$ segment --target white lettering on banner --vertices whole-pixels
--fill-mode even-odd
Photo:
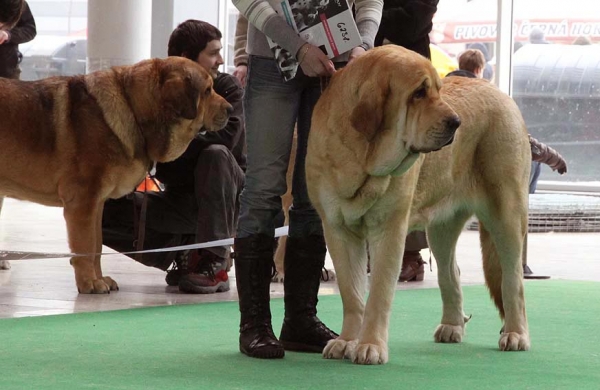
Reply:
[[[588,23],[580,22],[574,22],[571,27],[571,36],[583,36],[600,37],[600,23],[586,22]]]
[[[487,24],[483,25],[459,25],[455,26],[454,33],[454,40],[468,40],[487,39],[496,37],[497,30],[497,26],[494,24]]]
[[[539,29],[544,33],[546,37],[565,37],[569,36],[569,25],[567,20],[563,20],[559,22],[531,22],[527,20],[523,20],[518,30],[518,35],[522,37],[529,37],[530,33],[535,29]]]

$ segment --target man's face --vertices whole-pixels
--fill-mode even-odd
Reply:
[[[224,63],[223,59],[220,53],[222,46],[220,40],[216,39],[217,40],[209,41],[205,49],[200,52],[196,60],[197,63],[203,67],[210,73],[213,78],[216,78],[217,76],[219,66]]]

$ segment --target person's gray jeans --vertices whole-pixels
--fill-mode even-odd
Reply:
[[[241,209],[237,232],[237,238],[244,238],[256,234],[274,235],[274,220],[282,208],[281,197],[286,191],[286,174],[292,145],[294,129],[297,121],[298,145],[292,188],[293,205],[290,211],[290,227],[289,236],[304,237],[323,234],[321,220],[309,201],[306,185],[304,164],[312,110],[321,93],[319,78],[310,78],[304,75],[300,68],[294,79],[284,82],[273,59],[250,55],[244,103],[246,122],[248,157],[248,164],[245,187],[241,195]]]

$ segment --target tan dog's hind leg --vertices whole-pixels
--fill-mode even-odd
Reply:
[[[70,248],[73,253],[94,253],[97,247],[96,243],[97,237],[96,231],[97,227],[98,202],[87,198],[84,202],[72,201],[64,204],[64,216],[66,221],[69,244]],[[74,268],[76,283],[79,293],[110,293],[110,288],[103,279],[97,277],[94,261],[94,255],[71,258],[71,263]]]
[[[343,322],[342,329],[338,338],[329,341],[323,351],[324,358],[331,359],[341,359],[350,357],[356,345],[361,329],[365,307],[364,298],[366,292],[367,280],[366,265],[367,261],[366,246],[364,241],[356,237],[328,226],[327,222],[323,221],[325,237],[338,279],[338,283],[343,304]]]
[[[480,221],[482,233],[480,237],[483,257],[485,279],[493,299],[498,307],[501,316],[504,320],[504,325],[499,342],[499,348],[504,351],[515,351],[526,350],[530,349],[530,343],[524,297],[523,277],[521,259],[522,248],[527,224],[527,208],[526,199],[517,200],[512,194],[503,193],[493,197],[489,200],[496,203],[496,207],[489,209],[489,214],[478,215]],[[500,267],[502,272],[497,272]]]
[[[97,278],[104,280],[106,284],[110,287],[110,290],[119,290],[118,284],[111,277],[107,276],[103,276],[101,265],[101,258],[102,246],[103,239],[102,238],[102,221],[103,207],[100,207],[97,213],[96,230],[96,252],[97,254],[94,259],[94,266]]]
[[[445,343],[458,343],[462,341],[466,323],[468,319],[463,310],[463,300],[460,282],[460,271],[456,261],[456,243],[469,214],[464,212],[455,214],[452,218],[443,222],[434,220],[427,228],[427,234],[429,245],[437,262],[438,270],[438,279],[443,305],[443,312],[441,321],[434,333],[434,341]]]

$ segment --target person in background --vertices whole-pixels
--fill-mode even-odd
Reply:
[[[18,21],[21,15],[23,8],[24,0],[0,0],[0,30],[10,30]]]
[[[485,65],[483,73],[483,79],[490,81],[493,81],[494,77],[494,69],[489,62],[493,57],[488,48],[486,44],[477,42],[477,43],[468,44],[466,49],[475,49],[479,50],[483,53],[485,60]]]
[[[456,70],[447,74],[446,77],[456,76],[460,76],[472,78],[483,78],[483,74],[485,67],[486,62],[483,54],[480,50],[476,49],[467,49],[459,55],[458,61],[459,65],[459,69]]]
[[[433,27],[432,20],[434,15],[437,10],[438,0],[384,0],[382,18],[375,41],[376,46],[390,43],[395,44],[416,52],[431,60],[429,35]],[[426,263],[419,252],[428,247],[425,231],[414,231],[407,235],[405,248],[399,282],[422,281],[424,277]]]
[[[291,350],[321,353],[327,342],[338,336],[317,318],[317,298],[326,252],[321,220],[309,200],[306,187],[304,164],[312,110],[321,92],[321,78],[330,77],[338,67],[356,58],[372,47],[381,17],[382,0],[362,0],[350,1],[350,6],[355,5],[355,19],[363,43],[332,61],[317,47],[303,40],[273,8],[268,0],[232,0],[234,4],[249,23],[247,49],[249,55],[244,104],[247,123],[248,168],[245,187],[241,195],[241,208],[237,234],[234,242],[236,277],[241,317],[239,347],[241,352],[251,357],[262,358],[283,358],[286,350]],[[284,291],[285,314],[279,339],[273,334],[270,306],[270,285],[273,269],[275,217],[282,211],[281,197],[286,191],[286,177],[294,131],[297,123],[298,145],[292,188],[293,204],[289,213],[289,235],[286,243]],[[267,36],[277,44],[273,49],[269,46]]]
[[[164,191],[147,193],[146,237],[143,249],[198,243],[231,238],[235,233],[239,209],[239,195],[244,183],[244,172],[246,165],[244,116],[242,107],[243,89],[235,77],[217,70],[224,63],[220,53],[222,33],[209,23],[197,20],[188,20],[178,25],[171,35],[168,44],[168,55],[185,57],[198,63],[210,73],[214,80],[213,87],[216,93],[225,98],[233,107],[226,127],[218,131],[199,134],[194,138],[182,156],[172,162],[157,164],[156,177],[165,187]],[[171,266],[166,278],[167,285],[176,286],[183,292],[204,294],[227,291],[231,288],[228,276],[229,245],[189,251],[175,255],[169,252],[145,254],[138,260],[146,265],[166,270]],[[105,204],[103,220],[104,244],[121,252],[131,250],[132,232],[137,221],[133,214],[134,202],[140,209],[142,194],[138,192],[133,197],[110,200]],[[127,239],[118,240],[123,234]],[[124,241],[129,247],[118,242]]]
[[[592,45],[593,43],[592,39],[588,36],[579,36],[572,41],[572,45],[579,45],[583,46],[588,45]]]
[[[529,35],[529,43],[534,44],[551,44],[545,38],[545,33],[540,28],[536,27],[531,30],[531,31]]]
[[[25,43],[34,39],[37,34],[36,24],[34,18],[26,1],[22,3],[22,11],[18,20],[12,28],[4,28],[0,29],[0,77],[15,79],[19,79],[21,72],[19,65],[23,57],[19,49],[19,44]],[[14,2],[10,2],[9,6],[13,7],[10,15],[16,11],[17,4]],[[7,22],[6,27],[10,26]]]

